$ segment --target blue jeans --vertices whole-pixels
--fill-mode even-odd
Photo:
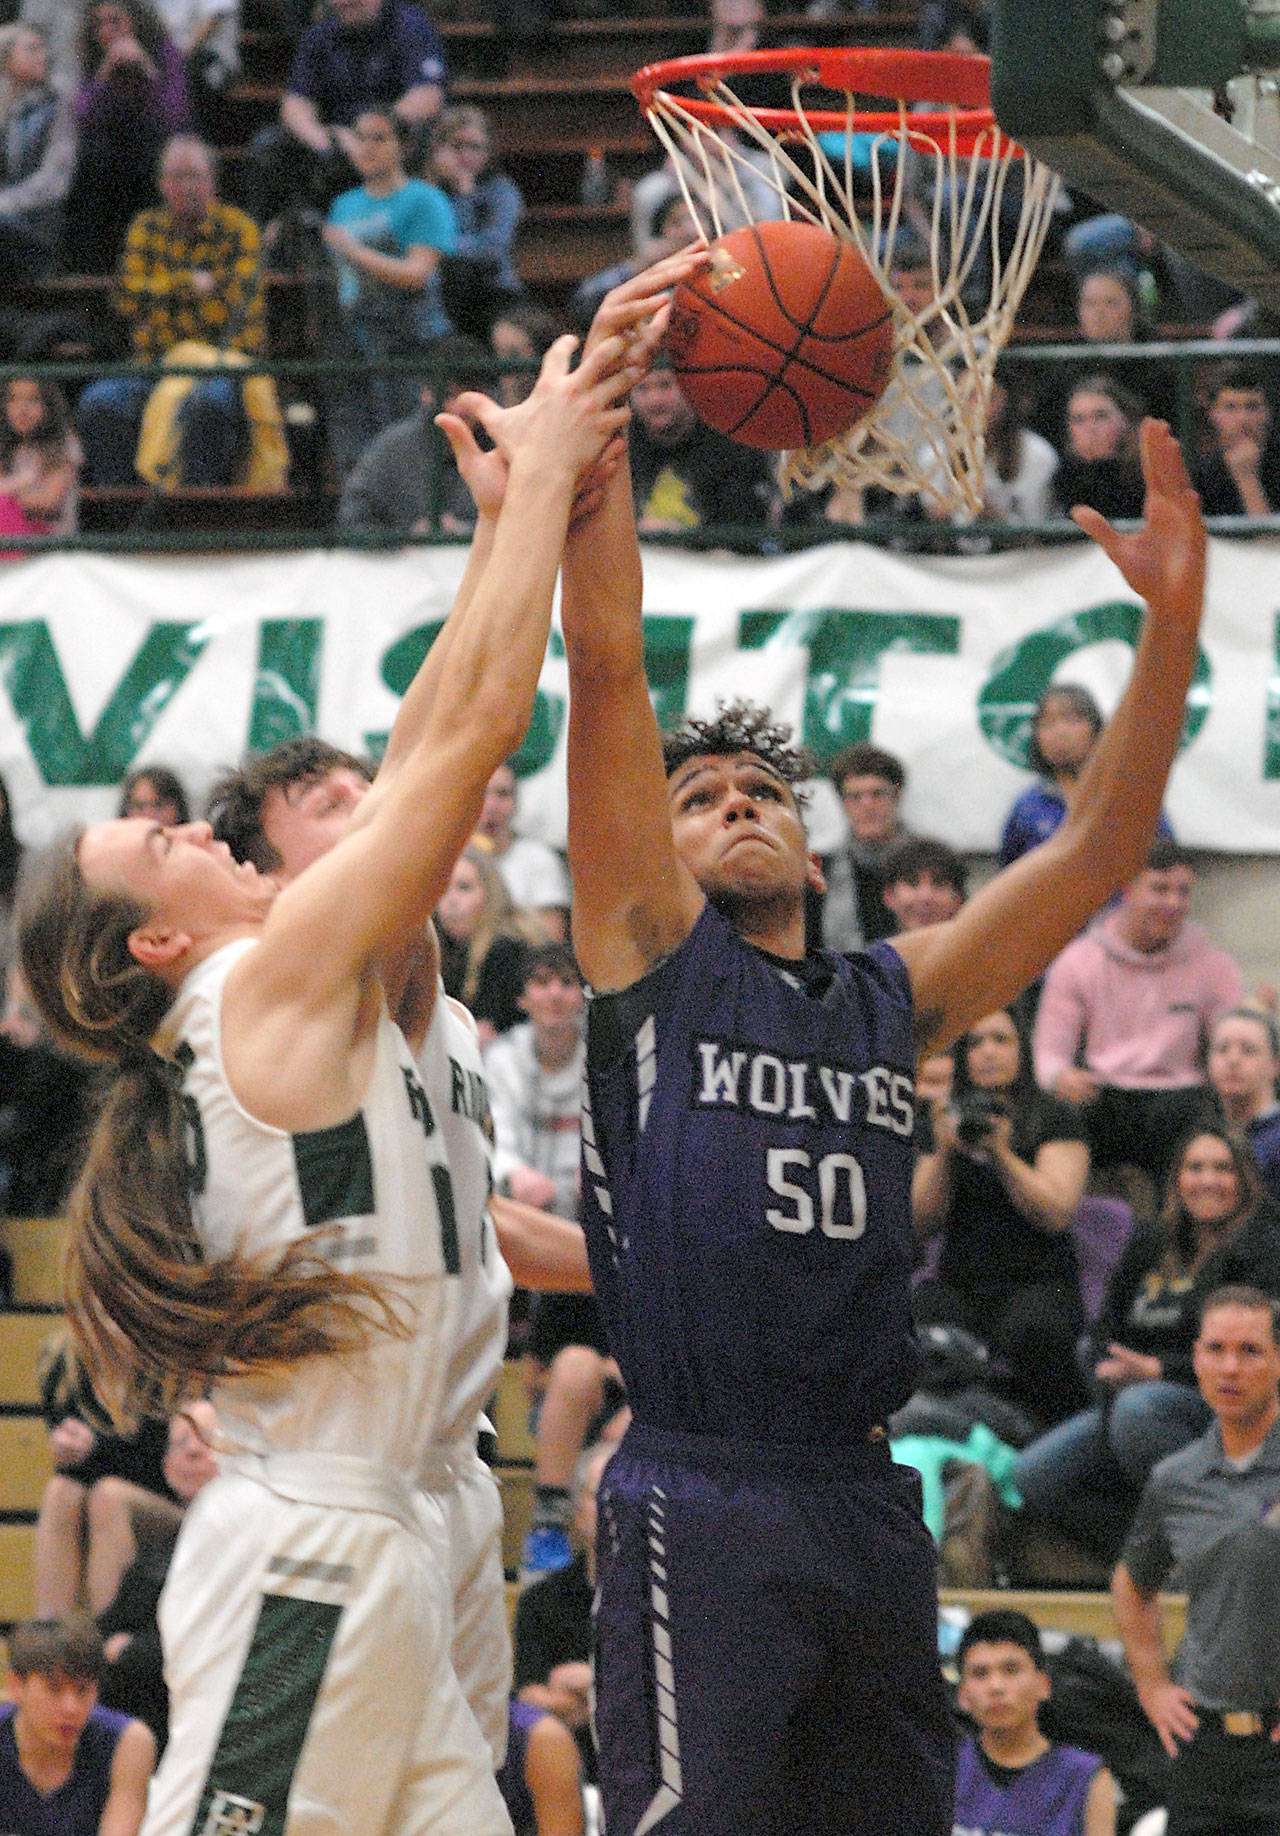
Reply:
[[[1204,1431],[1213,1417],[1196,1390],[1187,1385],[1157,1380],[1127,1385],[1116,1393],[1106,1411],[1095,1408],[1079,1413],[1034,1441],[1021,1453],[1013,1475],[1028,1519],[1063,1533],[1110,1562],[1118,1556],[1143,1484],[1158,1461],[1187,1445]]]
[[[183,484],[195,486],[231,484],[244,455],[248,429],[238,380],[228,375],[197,379],[178,410],[178,477]],[[140,425],[153,384],[141,379],[115,376],[88,385],[79,399],[77,418],[86,456],[86,483],[102,486],[132,486],[140,482],[135,463]]]

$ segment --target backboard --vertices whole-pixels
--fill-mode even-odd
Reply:
[[[1205,271],[1280,310],[1280,103],[1275,72],[1280,69],[1280,15],[1267,0],[995,0],[991,76],[992,105],[1001,128],[1084,193],[1145,227]]]

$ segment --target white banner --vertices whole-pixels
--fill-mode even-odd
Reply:
[[[245,557],[120,559],[84,554],[53,555],[0,568],[0,761],[23,839],[40,844],[67,822],[110,813],[118,780],[135,762],[169,763],[201,799],[216,773],[247,749],[311,728],[353,751],[377,745],[393,719],[400,692],[449,606],[466,558],[458,549],[416,549],[381,555],[338,550]],[[1029,703],[1050,678],[1085,682],[1109,710],[1127,676],[1137,618],[1132,594],[1094,546],[937,560],[841,543],[769,560],[653,549],[645,554],[645,609],[650,678],[661,718],[711,710],[717,697],[750,696],[797,725],[821,757],[868,736],[902,757],[908,769],[907,820],[967,851],[992,851],[1009,804],[1030,779],[1020,766]],[[1280,852],[1280,547],[1272,541],[1214,542],[1199,674],[1189,702],[1187,735],[1165,802],[1177,835],[1194,846],[1248,853]],[[530,736],[522,754],[521,827],[563,844],[566,667],[554,632]],[[840,819],[832,798],[820,796],[814,805],[814,845],[829,845]]]

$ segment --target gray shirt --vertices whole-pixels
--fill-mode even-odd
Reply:
[[[1146,1486],[1121,1559],[1141,1594],[1152,1595],[1167,1583],[1188,1593],[1186,1632],[1174,1663],[1175,1676],[1196,1702],[1209,1709],[1272,1712],[1280,1698],[1280,1422],[1273,1427],[1250,1464],[1238,1471],[1224,1456],[1220,1429],[1216,1421],[1198,1441],[1157,1465]]]

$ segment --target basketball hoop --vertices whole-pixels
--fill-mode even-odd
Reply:
[[[977,55],[885,49],[804,48],[678,58],[642,68],[630,86],[669,153],[686,203],[708,241],[757,218],[762,195],[777,199],[776,215],[808,219],[852,243],[876,273],[895,310],[894,373],[878,403],[850,430],[821,447],[784,454],[783,484],[880,486],[899,495],[923,493],[945,514],[979,515],[982,507],[984,431],[996,359],[1011,335],[1016,311],[1041,253],[1059,188],[1055,175],[1000,132],[989,105],[989,60]],[[929,274],[931,298],[912,307],[891,280],[918,239]],[[788,81],[791,107],[753,106],[736,92],[730,79],[771,77]]]

